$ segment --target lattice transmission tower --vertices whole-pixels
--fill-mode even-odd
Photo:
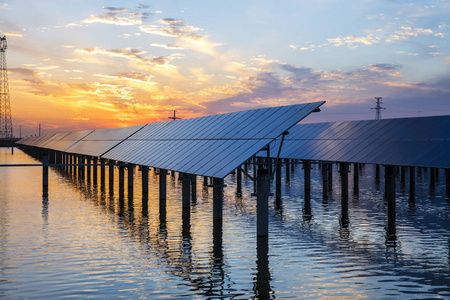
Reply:
[[[375,116],[375,119],[381,119],[381,110],[386,108],[382,107],[381,108],[382,98],[383,97],[376,97],[374,98],[378,101],[376,101],[376,106],[377,107],[371,108],[376,110]]]
[[[8,79],[6,59],[6,53],[7,45],[6,36],[2,36],[4,37],[0,37],[0,138],[12,138],[13,136],[12,119],[11,115],[10,100],[9,92]]]

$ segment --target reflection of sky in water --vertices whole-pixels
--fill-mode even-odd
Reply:
[[[134,207],[130,209],[125,188],[125,205],[121,207],[118,200],[118,171],[115,175],[116,186],[113,198],[76,181],[54,169],[50,171],[49,202],[41,199],[41,167],[0,168],[0,295],[6,297],[63,297],[67,296],[105,298],[120,297],[131,298],[180,297],[234,295],[237,300],[270,294],[274,297],[324,298],[329,297],[353,298],[364,297],[373,298],[450,296],[449,245],[450,236],[449,221],[450,204],[443,196],[445,191],[443,171],[433,197],[428,186],[429,172],[421,172],[422,180],[417,182],[415,207],[408,203],[407,187],[397,186],[397,239],[395,248],[386,245],[387,208],[380,191],[374,187],[374,167],[367,164],[361,171],[359,198],[352,197],[352,176],[350,176],[349,228],[340,228],[340,203],[339,180],[336,166],[333,180],[334,190],[326,202],[322,200],[321,180],[316,165],[312,172],[311,220],[303,217],[303,195],[302,170],[298,165],[288,184],[283,181],[283,202],[277,206],[274,198],[270,198],[270,236],[268,240],[256,239],[255,197],[249,197],[253,189],[251,181],[243,177],[243,198],[235,197],[235,178],[231,174],[226,180],[223,226],[212,221],[212,190],[203,189],[203,180],[197,179],[197,201],[191,205],[190,226],[183,222],[180,182],[168,175],[167,223],[161,226],[159,219],[157,176],[151,171],[149,175],[149,217],[142,217],[141,202],[140,172],[135,169]],[[17,150],[12,157],[8,149],[0,148],[0,163],[32,163],[33,159]]]

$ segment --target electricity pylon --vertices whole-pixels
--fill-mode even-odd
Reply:
[[[7,48],[6,36],[2,36],[4,37],[0,37],[0,138],[12,138],[13,136],[12,119],[11,115],[10,100],[9,91],[7,70],[6,57],[5,52]]]
[[[374,98],[378,101],[376,101],[376,106],[377,107],[371,108],[376,110],[375,119],[381,119],[381,109],[386,109],[383,107],[381,107],[382,99],[382,97],[376,97]]]

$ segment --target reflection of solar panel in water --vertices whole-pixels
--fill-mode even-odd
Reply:
[[[100,156],[107,151],[111,149],[132,135],[145,126],[146,125],[139,125],[135,126],[125,127],[120,128],[104,129],[100,129],[92,131],[91,133],[84,137],[66,150],[66,152],[86,155],[93,156]]]
[[[142,165],[188,173],[213,177],[223,178],[263,147],[322,105],[324,102],[252,110],[198,118],[149,124],[121,143],[103,155],[104,158]]]
[[[284,158],[328,161],[413,166],[422,166],[444,168],[450,168],[450,116],[437,116],[435,117],[425,117],[394,119],[337,122],[331,123],[299,124],[289,130],[290,134],[286,136],[280,156]],[[279,139],[271,143],[271,154],[279,148]]]

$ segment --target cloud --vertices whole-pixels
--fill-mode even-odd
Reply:
[[[151,46],[164,48],[167,49],[181,49],[179,50],[186,49],[183,46],[175,44],[164,44],[156,43],[152,43]]]
[[[379,42],[380,38],[372,34],[365,36],[358,36],[352,35],[344,37],[339,37],[331,39],[327,39],[327,41],[331,43],[335,46],[337,47],[346,45],[346,46],[354,48],[361,44],[368,46],[372,45]]]
[[[181,54],[173,54],[164,56],[146,57],[142,56],[148,52],[142,50],[129,48],[123,48],[106,50],[99,47],[94,48],[84,48],[76,50],[81,53],[85,53],[89,55],[99,54],[108,56],[124,58],[138,63],[144,64],[155,65],[171,67],[169,62],[176,58],[181,58],[185,55]]]
[[[208,42],[206,35],[200,33],[203,29],[187,24],[184,20],[171,18],[166,18],[158,20],[159,24],[153,25],[144,25],[140,26],[140,30],[146,33],[175,38],[179,40],[183,47],[208,54],[215,57],[221,57],[214,48],[221,44]]]
[[[100,14],[94,14],[83,20],[82,21],[69,24],[68,27],[80,26],[84,24],[100,23],[105,24],[109,24],[113,25],[124,26],[140,25],[150,16],[154,13],[144,12],[139,12],[143,9],[148,7],[141,5],[133,11],[127,8],[117,7],[103,7],[107,12]]]
[[[9,72],[13,74],[16,74],[24,76],[32,77],[36,76],[40,74],[40,72],[37,72],[32,69],[28,68],[9,68],[8,71]]]

